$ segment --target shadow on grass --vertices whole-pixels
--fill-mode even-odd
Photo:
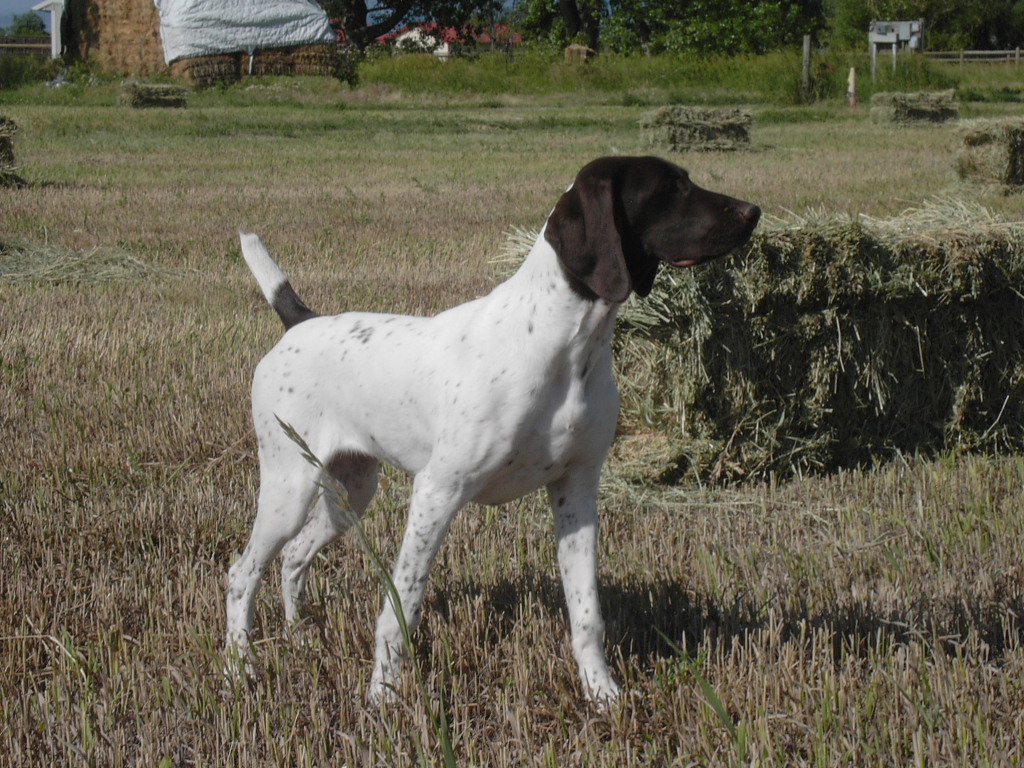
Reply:
[[[613,655],[618,655],[644,669],[678,655],[667,640],[694,653],[709,641],[728,647],[774,625],[782,643],[807,642],[816,630],[826,630],[831,634],[833,658],[838,662],[851,656],[865,658],[872,649],[899,646],[922,640],[951,654],[959,653],[972,635],[987,647],[987,660],[996,662],[1006,651],[1024,644],[1024,624],[1016,619],[1024,614],[1024,596],[1008,585],[994,584],[991,596],[961,595],[936,600],[924,595],[907,595],[906,604],[894,609],[851,598],[823,609],[810,608],[796,595],[780,594],[773,603],[756,603],[743,597],[719,601],[707,595],[693,595],[679,582],[654,579],[602,583],[601,600],[606,626],[606,644]],[[428,609],[449,620],[448,605],[464,595],[483,595],[489,616],[486,633],[492,641],[512,633],[526,602],[536,601],[569,631],[561,584],[554,575],[525,572],[513,578],[484,586],[469,581],[451,583],[434,593]]]

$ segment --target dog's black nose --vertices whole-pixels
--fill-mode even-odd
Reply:
[[[753,228],[757,223],[761,215],[761,209],[756,205],[744,202],[736,206],[736,211],[739,217]]]

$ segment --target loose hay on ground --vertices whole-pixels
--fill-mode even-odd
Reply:
[[[647,300],[631,300],[622,310],[616,341],[617,369],[626,431],[665,434],[675,458],[662,468],[661,478],[715,483],[830,470],[893,457],[902,452],[929,454],[940,451],[1021,451],[1024,443],[1024,222],[1001,222],[982,206],[940,199],[890,220],[820,217],[768,222],[744,252],[705,266],[683,271],[664,269]]]
[[[960,125],[960,142],[956,159],[956,167],[959,177],[965,181],[1014,187],[1024,186],[1024,120],[1017,118],[967,120]]]
[[[640,118],[641,138],[646,143],[675,151],[727,151],[747,148],[750,144],[749,130],[752,120],[750,113],[739,109],[717,109],[681,106],[666,106],[645,114]]]
[[[149,265],[118,249],[104,248],[95,248],[83,251],[75,251],[47,245],[16,245],[0,241],[0,281],[20,282],[25,281],[39,281],[55,283],[101,282],[145,279],[160,275],[176,274],[175,271]]]
[[[903,124],[918,122],[943,122],[956,119],[960,111],[955,90],[904,93],[900,92],[880,92],[872,95],[870,115],[874,122]]]

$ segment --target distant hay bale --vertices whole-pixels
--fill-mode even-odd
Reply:
[[[586,64],[596,53],[593,49],[581,44],[569,44],[564,51],[564,61],[566,65],[575,65]]]
[[[981,206],[943,198],[889,220],[823,217],[767,222],[742,252],[687,271],[663,268],[649,298],[630,300],[621,311],[615,343],[624,432],[664,436],[659,457],[673,456],[657,470],[661,480],[724,483],[827,471],[893,458],[901,453],[933,454],[944,451],[1021,452],[1024,445],[1024,222],[1004,222]],[[508,244],[522,257],[532,239],[516,231]]]
[[[10,166],[14,166],[13,138],[18,129],[16,122],[9,118],[0,115],[0,167]]]
[[[121,84],[120,104],[134,108],[166,107],[181,108],[187,106],[188,89],[180,85],[166,84],[154,84],[130,80]]]
[[[959,113],[959,106],[954,89],[941,91],[904,93],[896,92],[882,92],[872,95],[870,115],[874,122],[902,124],[918,122],[943,122],[956,119]]]
[[[1024,120],[1017,118],[969,120],[961,124],[959,146],[956,161],[956,168],[959,176],[962,180],[985,184],[1003,185],[1009,187],[1024,187]]]
[[[717,109],[681,106],[665,106],[644,115],[640,118],[641,138],[647,143],[674,151],[727,151],[747,148],[750,143],[749,128],[752,121],[750,113],[739,109]]]
[[[22,187],[28,184],[17,173],[17,168],[14,151],[14,137],[18,130],[18,127],[14,120],[0,115],[0,187]]]

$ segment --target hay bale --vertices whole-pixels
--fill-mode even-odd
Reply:
[[[948,451],[1021,452],[1024,444],[1024,222],[1003,222],[979,205],[943,198],[889,220],[819,217],[765,222],[744,251],[696,269],[663,269],[649,298],[629,301],[621,310],[615,343],[624,433],[662,436],[660,479],[714,484],[828,471],[889,459],[903,453],[931,454]],[[537,233],[514,232],[508,246],[521,260]],[[508,254],[501,261],[502,272],[513,266]]]
[[[1016,118],[965,121],[960,127],[960,142],[956,159],[956,169],[961,180],[1012,187],[1024,186],[1024,120]]]
[[[564,61],[566,65],[579,65],[588,63],[596,53],[593,49],[584,45],[574,43],[567,46],[564,51]]]
[[[624,417],[639,431],[661,430],[674,443],[676,458],[664,477],[712,483],[831,470],[912,453],[965,450],[1024,451],[1024,238],[1024,222],[1002,223],[980,206],[944,199],[887,221],[836,219],[777,222],[759,232],[745,252],[698,269],[664,272],[647,301],[632,302],[622,311],[617,344]]]
[[[14,136],[18,129],[16,122],[9,118],[0,115],[0,168],[13,167],[15,162],[13,147],[13,142]]]
[[[905,124],[917,122],[943,122],[956,119],[959,113],[959,106],[954,89],[943,91],[902,93],[898,92],[882,92],[872,95],[870,115],[875,122],[886,123]]]
[[[729,151],[748,147],[750,143],[749,128],[752,121],[750,113],[739,109],[719,109],[679,106],[666,106],[645,114],[640,119],[641,137],[644,142],[674,151]]]
[[[134,108],[164,107],[183,108],[187,105],[188,89],[180,85],[166,84],[153,84],[130,80],[121,84],[120,104]]]
[[[28,183],[16,173],[17,169],[14,151],[14,137],[18,130],[18,127],[14,120],[0,115],[0,187],[24,187]]]

